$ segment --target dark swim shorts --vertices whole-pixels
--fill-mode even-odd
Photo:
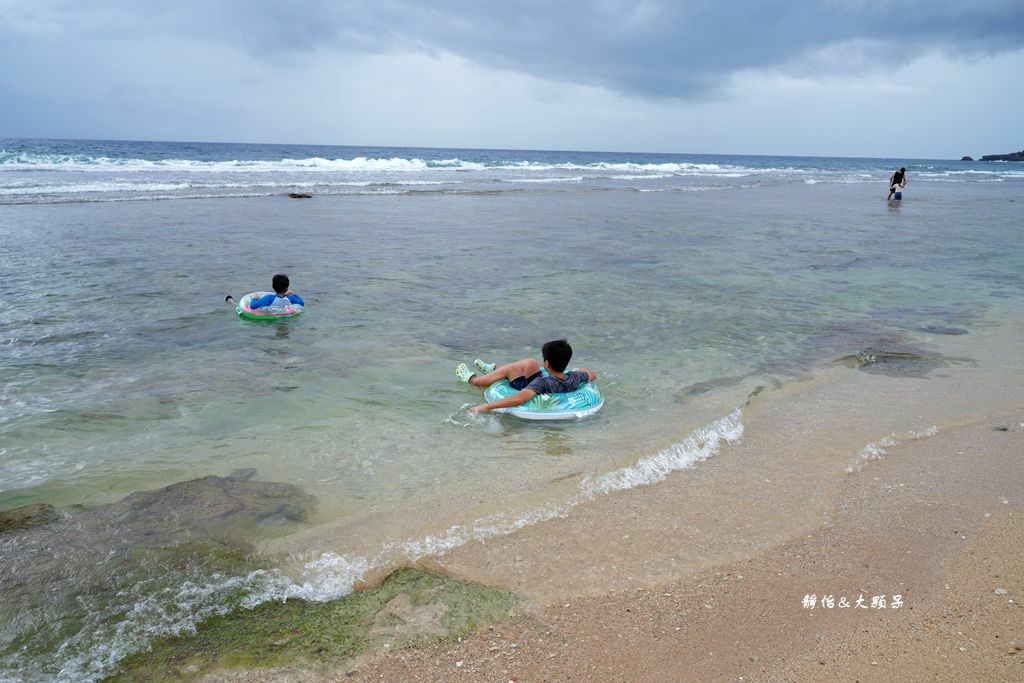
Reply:
[[[510,381],[511,386],[518,391],[520,391],[524,389],[535,379],[543,376],[543,373],[538,371],[529,377],[520,376]]]

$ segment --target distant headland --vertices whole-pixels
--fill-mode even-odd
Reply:
[[[982,156],[980,160],[985,161],[1024,161],[1024,150],[1007,154],[988,155]],[[973,159],[968,156],[962,158],[963,161],[972,161]]]

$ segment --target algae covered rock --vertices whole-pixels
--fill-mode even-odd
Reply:
[[[44,504],[34,504],[12,509],[0,511],[0,534],[27,530],[53,522],[60,518],[60,514],[52,505]]]
[[[108,680],[134,681],[195,676],[214,669],[277,669],[282,667],[318,670],[327,679],[332,671],[360,653],[373,648],[422,645],[455,638],[515,614],[519,600],[507,590],[485,586],[427,571],[405,568],[393,572],[377,587],[362,589],[344,598],[324,603],[312,603],[301,600],[268,603],[209,619],[198,626],[194,634],[154,641],[151,651],[136,654],[121,662],[120,671]]]
[[[256,529],[270,530],[285,523],[305,521],[316,500],[294,485],[253,480],[255,469],[236,470],[228,477],[210,476],[174,484],[158,490],[137,492],[97,512],[114,518],[119,522],[145,531],[147,538],[155,542],[159,536],[170,537],[186,533],[239,542]]]
[[[287,531],[310,513],[317,500],[294,485],[257,481],[251,469],[223,477],[205,477],[131,495],[113,504],[56,509],[44,504],[3,512],[6,533],[0,533],[0,650],[0,658],[24,680],[93,680],[112,670],[125,651],[143,648],[154,634],[186,630],[211,614],[222,614],[264,588],[261,571],[267,569],[268,559],[253,553],[259,540]]]

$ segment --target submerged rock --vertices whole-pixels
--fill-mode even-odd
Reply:
[[[0,511],[0,534],[26,530],[41,526],[60,519],[60,515],[52,505],[44,504],[34,504],[8,510]]]
[[[436,573],[407,568],[394,571],[377,587],[363,589],[343,598],[325,603],[309,603],[298,599],[274,602],[212,618],[199,625],[194,634],[154,641],[150,650],[126,658],[112,681],[189,678],[212,669],[275,669],[281,667],[311,667],[325,680],[335,678],[330,673],[360,653],[371,649],[400,647],[456,640],[461,635],[516,614],[519,600],[507,590],[472,583]]]
[[[840,358],[839,362],[846,364],[866,372],[896,377],[907,377],[924,378],[933,370],[943,367],[956,360],[928,352],[893,339],[888,345],[869,347],[860,352]]]
[[[288,197],[296,199],[301,199],[312,198],[312,194],[301,193],[297,193],[293,192],[288,194]]]
[[[169,540],[182,533],[238,542],[262,526],[265,530],[283,523],[304,521],[316,502],[315,498],[304,493],[299,487],[289,484],[254,481],[255,470],[237,470],[227,477],[210,476],[171,485],[158,490],[134,493],[117,503],[85,514],[108,515],[122,523],[143,530],[149,540]]]
[[[693,398],[714,390],[739,385],[745,378],[737,376],[738,377],[727,377],[715,378],[711,380],[693,383],[681,388],[673,394],[677,403],[684,403]]]
[[[0,638],[0,658],[16,652],[27,668],[20,674],[25,680],[96,679],[107,673],[124,648],[143,647],[152,629],[188,628],[190,623],[244,601],[251,590],[258,589],[258,570],[267,568],[267,560],[253,554],[254,543],[304,520],[317,500],[292,484],[256,481],[249,469],[227,477],[211,476],[175,484],[156,490],[135,493],[113,504],[56,509],[45,504],[0,512],[7,521],[0,536],[0,617],[4,638]]]
[[[922,331],[932,334],[945,335],[964,335],[969,333],[969,330],[963,328],[936,325],[932,326],[926,326],[921,328]]]

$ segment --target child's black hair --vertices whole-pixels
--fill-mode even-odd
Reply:
[[[572,349],[569,343],[563,339],[546,342],[542,348],[542,353],[543,359],[548,361],[551,365],[551,369],[557,372],[563,372],[570,362],[572,355]]]
[[[275,274],[272,279],[272,286],[276,294],[282,294],[288,291],[290,283],[288,276],[285,274]]]

